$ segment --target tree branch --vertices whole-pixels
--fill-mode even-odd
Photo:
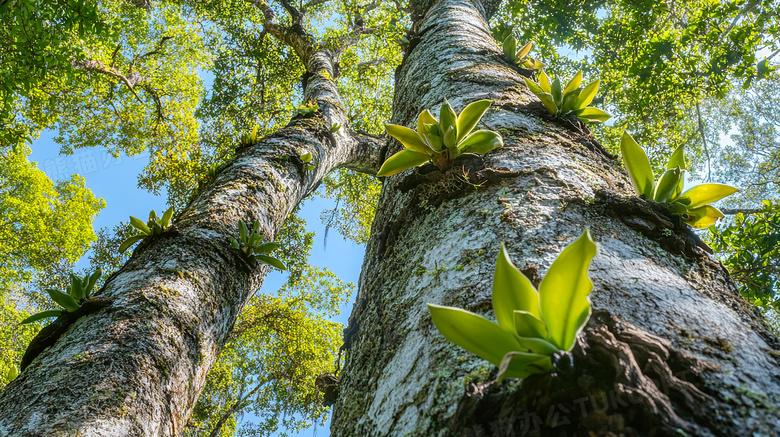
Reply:
[[[260,383],[256,385],[253,389],[240,399],[235,402],[222,416],[214,427],[208,437],[218,437],[220,433],[221,428],[230,417],[236,413],[236,411],[243,407],[247,399],[254,395],[261,387],[265,385],[268,381],[267,379],[263,379]]]
[[[761,208],[726,208],[721,210],[721,212],[726,215],[735,215],[741,213],[745,215],[754,214],[758,214],[766,211]]]
[[[708,183],[711,179],[711,167],[710,156],[706,139],[703,122],[701,114],[700,107],[698,100],[696,102],[696,109],[698,121],[698,128],[702,139],[706,157],[707,161],[708,175],[706,180]]]

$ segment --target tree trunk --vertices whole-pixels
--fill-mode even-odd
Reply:
[[[380,142],[365,135],[352,135],[333,82],[333,53],[311,50],[305,60],[309,73],[305,98],[319,101],[319,113],[294,120],[289,126],[255,144],[240,147],[237,154],[163,235],[142,242],[126,265],[110,278],[95,296],[92,313],[78,318],[71,324],[59,322],[42,346],[49,346],[0,394],[0,436],[114,435],[119,436],[179,436],[202,389],[207,374],[243,306],[260,286],[269,267],[248,259],[230,246],[230,237],[238,237],[238,220],[251,224],[257,219],[264,235],[271,241],[290,212],[337,166],[376,172]],[[307,170],[299,155],[311,152],[316,169]],[[345,127],[332,135],[327,128],[337,122]]]
[[[461,0],[442,0],[431,5],[413,4],[415,34],[396,77],[394,123],[411,126],[422,109],[435,108],[447,97],[457,112],[475,99],[494,99],[483,124],[504,134],[505,147],[479,158],[459,158],[448,172],[439,172],[429,165],[386,178],[361,274],[358,297],[345,333],[346,359],[332,423],[333,436],[359,436],[666,435],[775,435],[780,424],[780,353],[777,338],[768,332],[761,316],[742,300],[723,266],[708,255],[699,239],[656,205],[637,199],[620,199],[633,193],[619,162],[604,151],[575,119],[551,120],[539,100],[528,91],[520,75],[529,73],[510,66],[493,40],[486,22],[491,8]],[[589,272],[595,286],[590,298],[595,312],[572,352],[556,358],[556,373],[494,383],[496,367],[444,339],[434,326],[426,306],[427,302],[464,308],[493,318],[490,291],[499,244],[504,241],[516,264],[532,278],[542,276],[560,251],[587,226],[600,247]]]

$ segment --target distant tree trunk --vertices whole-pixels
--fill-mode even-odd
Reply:
[[[304,60],[310,73],[304,98],[319,101],[320,113],[295,120],[287,127],[253,145],[239,148],[237,156],[175,221],[171,230],[149,242],[143,241],[128,262],[95,296],[104,308],[80,318],[57,334],[62,334],[51,347],[45,349],[19,377],[6,387],[0,396],[0,436],[62,436],[69,435],[134,436],[176,436],[181,433],[206,380],[206,376],[243,306],[260,286],[269,268],[248,260],[230,246],[230,237],[238,237],[238,220],[250,223],[257,219],[265,236],[272,240],[289,213],[337,166],[376,172],[380,142],[366,135],[353,135],[335,90],[333,62],[337,53],[309,50]],[[299,155],[313,153],[316,170],[307,170]],[[332,135],[328,130],[336,122],[345,127]]]
[[[472,101],[487,98],[495,100],[483,123],[503,133],[506,146],[479,159],[459,159],[447,173],[427,167],[386,178],[360,278],[359,293],[345,335],[346,357],[332,423],[333,436],[400,436],[623,435],[770,436],[780,428],[780,353],[777,339],[767,330],[761,316],[740,298],[724,267],[705,252],[699,240],[659,208],[638,199],[622,200],[617,196],[632,196],[631,188],[619,162],[608,155],[576,120],[550,120],[538,99],[524,85],[520,74],[530,74],[510,66],[491,37],[486,21],[495,5],[456,0],[413,3],[415,34],[396,77],[394,123],[412,126],[420,110],[437,107],[447,97],[457,112]],[[596,287],[591,296],[594,314],[570,356],[559,359],[557,373],[495,383],[496,367],[445,340],[432,323],[426,302],[460,307],[492,317],[491,284],[499,243],[504,241],[517,265],[530,276],[543,275],[559,252],[588,226],[600,247],[589,272]]]

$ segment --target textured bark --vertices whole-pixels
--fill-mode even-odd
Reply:
[[[240,148],[235,159],[228,163],[166,233],[140,244],[127,264],[95,295],[105,307],[75,320],[60,321],[54,344],[42,351],[16,380],[7,386],[0,397],[0,436],[114,435],[119,436],[175,436],[182,431],[205,381],[208,372],[243,306],[261,285],[268,267],[248,260],[230,246],[230,237],[238,236],[238,221],[259,221],[263,233],[271,240],[294,207],[314,190],[324,176],[338,166],[376,171],[381,141],[351,132],[333,82],[333,53],[311,50],[305,60],[309,74],[305,97],[319,102],[318,114],[293,120],[289,126],[253,145]],[[311,152],[316,169],[307,171],[299,156]],[[346,126],[333,135],[327,131],[333,122]]]
[[[413,27],[417,31],[395,80],[394,123],[411,126],[420,110],[437,107],[446,96],[458,112],[470,101],[486,98],[495,100],[483,123],[503,133],[506,146],[481,158],[461,158],[445,173],[427,166],[386,178],[361,274],[358,297],[345,334],[346,357],[332,423],[333,436],[562,435],[698,435],[775,435],[780,423],[780,370],[778,344],[761,319],[741,298],[723,266],[704,252],[704,245],[682,225],[649,202],[619,197],[633,194],[620,164],[601,149],[576,120],[551,120],[539,102],[522,83],[521,70],[510,67],[491,37],[480,6],[463,0],[442,0],[433,4]],[[455,306],[493,317],[490,296],[493,271],[500,241],[504,241],[517,265],[531,276],[543,275],[559,252],[587,226],[600,247],[591,267],[593,316],[572,353],[555,357],[556,373],[495,384],[496,367],[445,340],[433,326],[426,302]]]

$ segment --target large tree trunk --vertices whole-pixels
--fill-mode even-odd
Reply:
[[[269,268],[247,259],[230,245],[230,237],[238,237],[238,220],[250,223],[257,219],[265,236],[271,241],[290,212],[337,166],[376,172],[380,142],[365,135],[352,135],[333,82],[335,53],[309,50],[304,58],[309,72],[305,97],[319,102],[320,113],[295,120],[287,127],[253,145],[242,147],[216,178],[175,221],[171,229],[163,235],[141,243],[127,264],[95,295],[95,312],[81,317],[68,326],[60,319],[58,332],[50,333],[47,347],[20,376],[5,388],[0,397],[0,436],[62,436],[66,435],[179,436],[205,383],[206,376],[243,306],[260,286]],[[316,170],[307,170],[299,155],[313,153]],[[346,127],[331,135],[327,129],[335,122]]]
[[[427,167],[386,178],[362,271],[358,296],[345,336],[347,355],[332,424],[332,436],[529,435],[723,435],[776,435],[780,422],[780,365],[777,339],[768,332],[760,316],[741,299],[723,266],[707,254],[696,237],[653,205],[637,199],[623,201],[617,196],[632,196],[630,185],[617,161],[596,144],[576,120],[550,120],[538,99],[526,89],[518,70],[509,66],[491,37],[482,5],[462,0],[442,0],[426,11],[426,4],[414,5],[416,34],[396,78],[394,123],[412,125],[420,110],[437,107],[446,96],[458,112],[470,101],[491,97],[495,103],[483,122],[504,135],[506,146],[479,159],[459,159],[447,173]],[[433,325],[426,302],[460,307],[491,317],[490,290],[499,243],[504,241],[518,267],[533,276],[537,269],[542,276],[561,249],[588,226],[600,248],[589,271],[595,286],[591,299],[595,313],[571,354],[556,360],[556,373],[495,384],[496,367],[445,340]]]

